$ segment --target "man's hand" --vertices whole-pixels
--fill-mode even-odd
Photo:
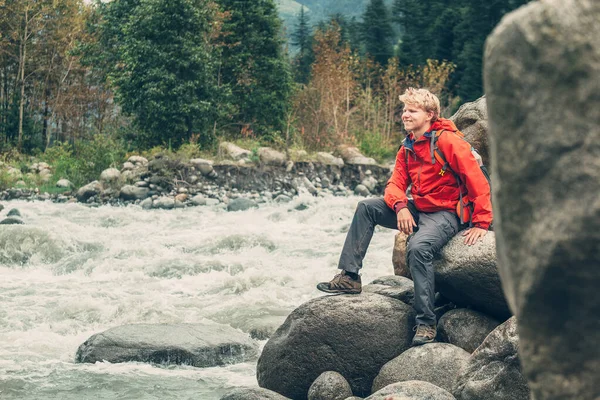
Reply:
[[[477,241],[485,236],[487,232],[487,230],[480,228],[474,227],[468,229],[464,231],[462,235],[466,237],[464,243],[470,246],[475,244]]]
[[[417,226],[408,208],[403,208],[398,212],[397,217],[397,222],[398,230],[408,235],[413,233],[413,228]]]

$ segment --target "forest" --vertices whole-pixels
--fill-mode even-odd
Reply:
[[[98,153],[108,162],[123,155],[157,148],[201,152],[213,152],[220,140],[231,140],[283,148],[297,147],[309,150],[328,150],[340,143],[356,144],[365,154],[381,159],[393,155],[403,134],[398,123],[398,95],[409,86],[427,87],[441,97],[444,115],[448,116],[461,104],[482,96],[482,55],[486,37],[504,14],[528,2],[524,0],[497,0],[485,3],[478,0],[367,0],[361,13],[356,12],[356,2],[337,2],[338,8],[325,18],[312,18],[325,12],[316,0],[296,2],[301,5],[290,26],[285,29],[278,8],[283,1],[263,0],[121,0],[88,2],[83,0],[0,0],[0,152],[3,163],[27,155],[49,160],[58,157],[89,158]],[[343,4],[354,7],[346,16]]]

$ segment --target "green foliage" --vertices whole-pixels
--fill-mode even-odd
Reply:
[[[398,149],[398,144],[388,142],[381,134],[374,132],[362,132],[355,134],[359,141],[358,147],[364,155],[375,159],[379,162],[384,162],[394,158]]]
[[[314,54],[312,50],[312,27],[311,29],[309,18],[305,12],[304,6],[302,7],[298,16],[298,20],[294,31],[291,36],[291,43],[298,48],[298,52],[293,60],[294,73],[296,82],[305,84],[308,83],[310,72],[310,67],[314,59]]]
[[[371,0],[363,16],[363,22],[361,27],[362,41],[364,42],[366,54],[373,59],[380,65],[385,66],[390,58],[393,56],[393,46],[392,42],[394,37],[394,32],[389,17],[387,8],[382,0]]]
[[[47,149],[41,158],[53,167],[53,183],[64,177],[71,181],[76,188],[98,179],[102,171],[111,167],[118,167],[125,155],[125,151],[122,144],[109,137],[102,135],[95,135],[91,141],[79,141],[73,146],[67,143],[59,143]]]
[[[240,126],[245,130],[250,130],[255,136],[273,138],[277,131],[281,132],[285,130],[287,113],[293,84],[290,66],[283,52],[283,39],[281,35],[281,23],[273,0],[218,0],[222,10],[230,14],[223,24],[222,80],[224,84],[230,86],[232,93],[232,103],[236,111],[232,118],[233,126]]]

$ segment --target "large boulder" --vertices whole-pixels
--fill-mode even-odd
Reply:
[[[485,96],[473,102],[469,102],[462,105],[456,113],[450,118],[461,132],[465,135],[465,139],[476,149],[481,156],[485,165],[489,165],[489,133],[487,106]]]
[[[310,387],[308,393],[308,400],[344,400],[353,395],[350,386],[344,377],[336,371],[326,371],[317,378]]]
[[[220,400],[289,400],[288,398],[270,390],[262,388],[248,387],[239,387],[241,388],[236,388],[229,391],[223,396],[222,396]]]
[[[119,170],[115,168],[109,168],[102,171],[102,172],[100,176],[100,182],[105,183],[113,183],[117,182],[120,178],[121,174]]]
[[[518,355],[519,339],[515,317],[512,317],[489,334],[482,344],[472,354],[465,367],[457,378],[453,391],[454,396],[459,400],[477,400],[481,399],[492,400],[529,400],[529,391],[526,380],[522,374]]]
[[[460,347],[471,354],[500,323],[496,320],[488,316],[477,311],[463,308],[447,311],[441,318],[438,323],[438,340]]]
[[[285,153],[283,153],[268,147],[262,147],[258,149],[258,156],[261,163],[265,165],[282,166],[286,164],[287,159]]]
[[[94,181],[80,188],[76,193],[76,197],[79,202],[84,202],[91,197],[99,195],[102,191],[102,184],[98,181]]]
[[[190,160],[190,164],[195,167],[198,171],[200,171],[203,176],[207,176],[213,172],[213,161],[204,159],[196,158]]]
[[[383,388],[369,396],[364,400],[456,400],[454,396],[446,390],[428,382],[415,380],[411,381],[407,381],[391,384]]]
[[[470,354],[464,350],[451,344],[445,343],[431,343],[421,346],[413,347],[384,365],[375,379],[373,383],[372,391],[375,392],[392,383],[416,380],[428,382],[446,390],[451,391],[460,370],[467,364]]]
[[[471,307],[497,318],[501,321],[507,320],[511,314],[505,299],[496,265],[495,240],[495,232],[488,232],[476,245],[470,246],[464,244],[464,237],[459,234],[449,241],[443,248],[438,258],[434,261],[436,290],[442,293],[445,297],[458,305]]]
[[[136,324],[116,327],[92,336],[77,349],[76,362],[83,363],[94,363],[98,361],[107,361],[113,363],[117,363],[133,361],[163,364],[183,364],[198,367],[208,367],[232,364],[254,359],[258,350],[257,344],[245,334],[226,325],[210,324]]]
[[[494,202],[497,224],[499,265],[505,292],[519,323],[520,350],[524,371],[535,399],[594,399],[600,397],[600,328],[598,288],[600,284],[599,252],[600,234],[600,124],[600,2],[596,0],[548,0],[532,3],[505,17],[488,40],[485,58],[485,78],[491,134],[492,166],[494,173]]]
[[[326,152],[317,152],[316,155],[316,161],[324,165],[328,165],[332,166],[343,167],[344,163],[343,159]]]
[[[366,292],[375,293],[397,299],[407,304],[412,305],[414,302],[414,284],[412,280],[405,277],[392,275],[394,276],[386,276],[375,279],[373,282],[367,285],[363,286],[363,291]]]
[[[355,395],[363,396],[369,393],[374,378],[384,364],[409,348],[413,334],[414,314],[412,307],[391,298],[375,294],[365,293],[358,295],[324,296],[305,303],[292,312],[266,344],[257,364],[257,376],[259,385],[298,400],[306,399],[309,387],[320,374],[326,371],[337,371],[347,379]]]
[[[377,162],[372,158],[366,157],[360,152],[358,148],[351,146],[341,145],[337,147],[336,151],[340,156],[346,164],[355,165],[373,165]]]
[[[225,159],[228,159],[236,161],[244,159],[249,159],[252,153],[251,151],[242,148],[232,143],[228,142],[221,142],[219,146],[219,155]]]
[[[258,208],[258,204],[253,200],[246,198],[240,197],[231,201],[227,206],[227,211],[243,211],[247,210],[251,208]]]
[[[120,191],[120,197],[124,200],[142,200],[149,196],[150,189],[146,187],[140,187],[132,185],[124,185]]]

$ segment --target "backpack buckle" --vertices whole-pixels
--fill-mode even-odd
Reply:
[[[443,177],[446,171],[444,170],[446,169],[441,169],[438,174]]]

